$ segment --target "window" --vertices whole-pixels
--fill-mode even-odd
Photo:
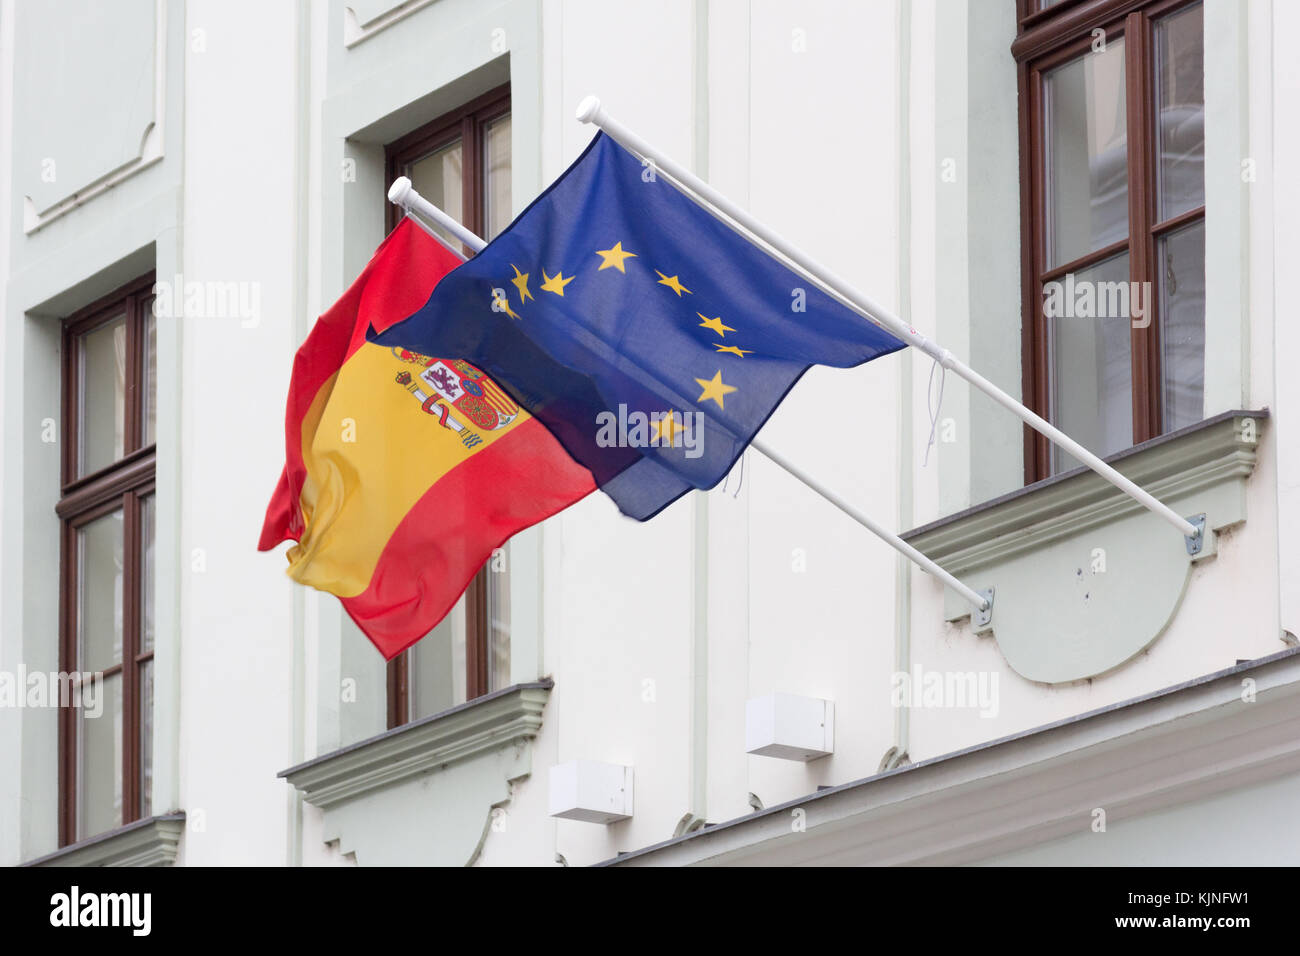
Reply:
[[[1024,388],[1025,402],[1094,452],[1103,456],[1203,419],[1205,295],[1205,239],[1203,37],[1201,4],[1184,0],[1020,0],[1020,35],[1011,48],[1020,65]],[[1074,467],[1079,463],[1025,428],[1025,476],[1028,483]]]
[[[63,426],[62,491],[56,511],[61,522],[60,623],[60,667],[63,672],[101,674],[97,702],[91,707],[64,706],[60,713],[60,846],[85,839],[151,814],[154,620],[153,607],[155,519],[156,323],[152,308],[152,275],[131,284],[69,319],[63,328]]]
[[[404,174],[422,196],[478,234],[489,240],[511,222],[511,123],[509,89],[504,86],[390,144],[386,150],[386,185]],[[510,621],[508,551],[505,547],[481,570],[451,613],[436,629],[389,665],[388,723],[391,728],[510,685]],[[401,212],[388,203],[388,225],[395,228]],[[441,233],[455,249],[460,245],[446,233]]]

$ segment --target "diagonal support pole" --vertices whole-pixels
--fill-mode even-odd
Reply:
[[[898,536],[878,524],[866,514],[833,492],[756,438],[749,445],[796,478],[846,515],[933,576],[938,578],[969,602],[978,612],[989,609],[989,601]]]

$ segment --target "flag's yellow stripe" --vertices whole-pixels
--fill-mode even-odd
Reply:
[[[299,582],[348,598],[365,591],[386,543],[406,513],[441,476],[522,424],[529,416],[521,410],[514,422],[490,432],[479,429],[462,416],[458,420],[482,439],[473,449],[465,447],[458,432],[441,425],[438,417],[422,410],[420,401],[395,379],[405,371],[427,396],[433,390],[417,378],[423,367],[397,358],[389,349],[367,343],[348,359],[335,378],[332,391],[326,386],[320,393],[328,393],[310,435],[304,422],[304,459],[307,475],[301,498],[306,527],[299,544],[288,552],[291,576]],[[465,502],[453,501],[446,506],[459,510]]]
[[[324,411],[338,377],[337,372],[325,381],[314,396],[301,424],[300,446],[302,450],[305,466],[310,458],[310,449]],[[316,486],[309,471],[305,479],[299,502],[305,524],[310,526],[312,514],[315,508]],[[290,552],[296,549],[291,547]]]

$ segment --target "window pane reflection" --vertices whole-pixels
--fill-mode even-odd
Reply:
[[[509,562],[509,545],[507,544],[487,564],[487,588],[488,626],[487,639],[489,692],[501,689],[510,685],[510,652],[511,616]]]
[[[139,673],[140,715],[140,737],[137,743],[139,747],[141,817],[149,817],[152,813],[152,738],[154,687],[153,678],[153,660],[141,664]]]
[[[154,605],[155,563],[155,496],[151,494],[140,500],[142,572],[140,576],[141,584],[140,604],[141,608],[141,621],[140,650],[142,654],[154,650],[155,630]]]
[[[1049,317],[1046,321],[1052,382],[1052,421],[1068,435],[1096,454],[1104,456],[1132,445],[1131,315],[1110,308],[1108,303],[1118,300],[1104,294],[1094,296],[1092,309],[1075,308],[1076,315]],[[1116,288],[1112,283],[1129,284],[1129,259],[1126,252],[1078,272],[1073,278],[1074,290]],[[1075,459],[1053,446],[1053,474],[1079,466]]]
[[[463,151],[461,141],[456,141],[429,154],[411,164],[408,173],[414,188],[419,194],[458,222],[464,222],[463,196]],[[455,248],[460,248],[459,241],[440,226],[428,224]]]
[[[76,531],[78,596],[76,625],[78,638],[80,670],[96,671],[108,669],[121,662],[123,643],[123,513],[119,510],[89,522]]]
[[[119,673],[96,682],[97,686],[82,699],[89,705],[77,708],[79,753],[78,766],[77,834],[80,839],[123,825],[122,748],[122,677]]]
[[[484,199],[486,232],[484,238],[491,240],[511,222],[511,117],[507,115],[488,124],[484,136],[484,180],[486,185]]]
[[[466,701],[466,598],[462,596],[444,620],[409,650],[408,679],[409,719],[413,720],[441,712]]]
[[[143,445],[155,444],[156,436],[157,402],[157,327],[156,318],[153,312],[153,300],[144,303],[145,319],[145,359],[143,372],[144,406],[145,416]]]
[[[1062,265],[1126,237],[1128,233],[1128,196],[1124,42],[1122,36],[1107,43],[1104,51],[1089,53],[1046,74],[1043,85],[1047,124],[1048,268]]]
[[[1157,262],[1161,270],[1160,287],[1160,334],[1163,412],[1163,431],[1167,432],[1201,421],[1203,416],[1205,352],[1205,224],[1203,220],[1162,237],[1158,246]]]
[[[90,474],[117,461],[124,453],[125,425],[126,317],[121,316],[85,334],[81,339],[81,383],[78,396],[79,402],[80,475]]]
[[[1199,4],[1156,22],[1154,31],[1156,55],[1158,218],[1162,222],[1204,204],[1204,115],[1202,9]]]

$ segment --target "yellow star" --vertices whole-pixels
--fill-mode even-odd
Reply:
[[[612,267],[625,274],[624,259],[637,256],[637,254],[622,251],[621,241],[609,250],[599,250],[596,254],[603,257],[603,261],[597,271]]]
[[[724,398],[727,394],[737,391],[737,387],[727,385],[722,382],[720,369],[710,381],[697,378],[694,380],[704,389],[697,402],[702,402],[706,400],[714,400],[721,409],[725,409]]]
[[[747,354],[752,354],[752,350],[744,350],[734,346],[728,346],[715,344],[716,351],[720,353],[730,353],[742,358]]]
[[[735,329],[724,324],[720,317],[710,319],[697,311],[697,315],[703,320],[699,326],[708,328],[718,333],[721,337],[725,337],[726,331],[735,331]]]
[[[661,277],[658,284],[664,284],[674,291],[680,297],[684,292],[690,295],[691,291],[683,286],[676,275],[670,277],[659,271],[655,270],[657,274]]]
[[[529,299],[533,298],[528,288],[529,273],[520,273],[517,267],[511,264],[511,266],[515,273],[515,277],[511,281],[519,291],[521,298],[521,305]]]
[[[503,311],[509,316],[514,319],[519,319],[518,315],[514,313],[509,304],[508,298],[503,294],[494,298],[494,304],[499,311]]]
[[[575,277],[564,278],[561,270],[553,277],[548,277],[543,268],[542,272],[543,278],[541,289],[545,291],[549,291],[562,297],[564,294],[564,287]]]
[[[685,426],[677,422],[675,411],[669,410],[658,422],[652,423],[656,433],[651,438],[659,441],[661,445],[675,446],[674,440],[677,433],[686,431]]]

